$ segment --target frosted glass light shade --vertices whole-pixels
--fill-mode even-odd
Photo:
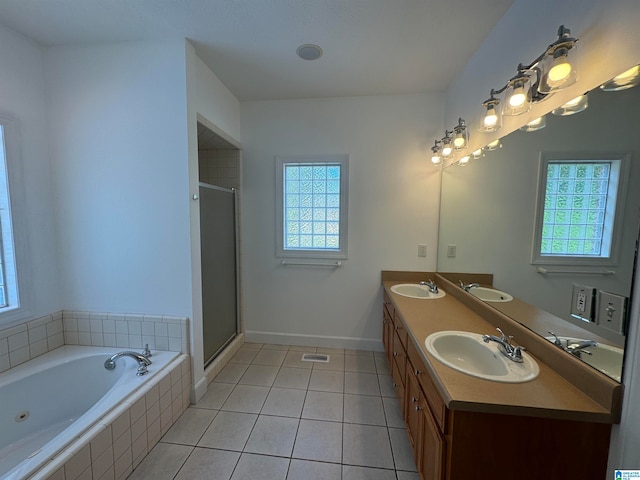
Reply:
[[[503,110],[503,115],[519,115],[525,113],[531,109],[531,82],[529,76],[522,76],[510,80],[509,85],[505,92],[505,98]]]
[[[531,121],[519,129],[522,131],[527,132],[531,132],[539,130],[545,127],[546,125],[546,118],[545,116],[541,116]]]
[[[478,125],[478,130],[482,132],[493,132],[499,130],[502,125],[502,113],[500,110],[500,103],[499,99],[491,98],[483,103],[481,111],[480,121]]]
[[[640,84],[640,66],[636,65],[601,85],[600,88],[605,91],[619,91],[634,87]]]

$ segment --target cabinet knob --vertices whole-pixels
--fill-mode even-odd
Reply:
[[[417,376],[421,374],[421,371],[420,370],[416,368],[415,371],[415,375]]]
[[[396,331],[399,330],[399,326],[396,325],[395,328]]]
[[[393,385],[394,388],[397,388],[398,384],[397,386],[397,383],[394,382]]]
[[[418,405],[415,406],[415,411],[418,412],[423,409]]]
[[[412,403],[416,403],[417,402],[417,398],[412,396],[411,399]]]
[[[398,352],[394,352],[393,354],[396,358],[398,356]]]

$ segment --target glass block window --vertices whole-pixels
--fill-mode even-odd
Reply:
[[[277,157],[276,162],[278,229],[278,256],[288,257],[331,258],[346,258],[346,249],[348,169],[348,156],[342,155],[307,157]]]
[[[623,180],[621,176],[622,158],[600,159],[595,158],[583,159],[543,158],[538,201],[539,205],[536,228],[534,263],[574,263],[571,259],[587,265],[592,258],[600,262],[612,259],[616,238],[616,212],[622,208],[616,208]]]

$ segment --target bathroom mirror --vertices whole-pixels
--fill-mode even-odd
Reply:
[[[443,169],[438,258],[438,271],[457,284],[459,279],[455,272],[493,274],[493,286],[516,297],[515,302],[487,302],[492,306],[548,338],[549,331],[574,339],[593,339],[616,348],[624,348],[624,329],[605,327],[571,316],[571,310],[580,299],[576,299],[575,284],[584,287],[588,304],[591,292],[608,292],[630,299],[640,222],[640,133],[637,127],[637,116],[640,111],[640,86],[625,90],[608,92],[597,88],[588,93],[589,107],[584,111],[568,116],[546,115],[546,128],[532,132],[516,131],[501,139],[502,147],[471,161],[466,166],[452,165]],[[546,155],[574,158],[606,158],[628,155],[627,189],[617,208],[621,209],[619,242],[615,245],[617,258],[608,265],[591,267],[568,262],[552,265],[532,264],[532,255],[541,157]],[[523,302],[544,311],[545,322],[532,321],[531,316],[537,316]],[[613,374],[605,370],[612,378],[620,381],[622,358],[621,354],[617,359],[620,364]],[[581,356],[589,364],[589,352]]]

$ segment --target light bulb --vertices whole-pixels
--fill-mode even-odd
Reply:
[[[465,156],[459,159],[458,163],[460,166],[464,166],[469,162],[470,158],[469,156]]]
[[[472,157],[475,159],[481,158],[482,156],[482,148],[481,148],[472,152]]]
[[[437,165],[441,164],[441,158],[439,155],[435,154],[431,157],[431,161],[433,165]]]
[[[556,86],[560,84],[570,76],[572,69],[572,65],[567,60],[567,54],[563,54],[554,59],[553,65],[550,69],[548,75],[548,81],[551,86]]]
[[[527,123],[527,126],[534,127],[539,125],[542,123],[543,117],[539,117]]]
[[[485,127],[492,127],[496,126],[498,119],[497,113],[496,112],[495,107],[492,106],[487,109],[487,112],[484,117],[483,122]]]
[[[465,146],[466,141],[464,137],[461,133],[458,133],[454,140],[454,146],[456,149],[460,149]]]
[[[452,153],[453,149],[450,144],[446,144],[448,145],[443,146],[442,151],[443,156],[446,157],[450,156]]]
[[[518,107],[522,106],[525,102],[527,98],[523,85],[518,87],[514,88],[513,94],[509,98],[509,104],[513,107]]]

